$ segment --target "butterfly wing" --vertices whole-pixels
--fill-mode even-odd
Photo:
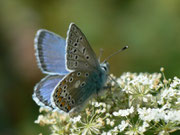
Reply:
[[[49,75],[47,76],[40,81],[34,88],[33,99],[38,105],[50,108],[52,108],[51,101],[51,95],[53,91],[57,84],[61,81],[64,76],[62,75]]]
[[[74,70],[88,68],[92,68],[97,69],[99,67],[99,63],[94,52],[88,42],[85,36],[77,26],[73,23],[71,23],[69,27],[69,29],[67,34],[66,45],[67,43],[66,50],[66,66],[68,70]]]
[[[66,44],[65,40],[61,37],[52,32],[42,29],[37,32],[34,42],[35,42],[36,59],[37,57],[38,64],[43,73],[52,74],[59,74],[64,75],[68,73],[65,66],[65,50]]]
[[[95,92],[96,94],[96,90],[101,88],[102,82],[100,65],[98,61],[94,52],[90,46],[85,36],[75,24],[71,23],[69,29],[67,36],[66,43],[67,44],[66,49],[66,64],[67,70],[71,71],[72,72],[67,75],[66,75],[62,81],[58,84],[53,92],[52,97],[52,104],[54,108],[57,108],[66,112],[68,112],[74,110],[79,106],[80,106],[86,102]]]
[[[78,71],[78,70],[70,73],[66,76],[65,76],[63,80],[58,84],[53,92],[52,97],[52,104],[54,108],[57,108],[66,112],[73,110],[80,105],[84,104],[93,94],[94,92],[95,94],[97,89],[100,89],[101,86],[100,81],[101,79],[97,72],[89,71]]]

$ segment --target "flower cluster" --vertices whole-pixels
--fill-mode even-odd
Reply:
[[[44,108],[40,108],[40,114],[38,118],[35,122],[42,126],[47,125],[51,128],[51,135],[62,135],[66,134],[71,135],[92,135],[90,134],[115,135],[121,134],[134,135],[153,134],[166,135],[171,133],[180,130],[180,79],[176,77],[167,80],[164,74],[164,69],[161,69],[162,73],[155,73],[151,74],[147,73],[125,73],[117,79],[114,75],[110,75],[107,85],[111,86],[105,93],[97,98],[91,99],[83,111],[76,116],[71,117],[67,114],[61,114],[57,112],[48,110]]]

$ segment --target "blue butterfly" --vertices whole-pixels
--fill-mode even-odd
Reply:
[[[103,89],[107,80],[109,71],[109,65],[107,61],[100,63],[97,58],[94,52],[88,42],[85,36],[77,26],[73,23],[71,23],[68,31],[66,40],[52,32],[42,29],[37,32],[35,39],[35,46],[36,56],[39,67],[44,74],[49,74],[44,78],[35,86],[33,96],[34,101],[39,105],[49,108],[53,110],[55,109],[61,112],[67,112],[65,113],[74,112],[79,112],[88,100],[89,98],[98,93]],[[126,47],[122,49],[126,49]]]

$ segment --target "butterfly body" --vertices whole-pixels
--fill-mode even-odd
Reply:
[[[108,77],[109,68],[109,64],[107,62],[99,63],[94,52],[88,42],[86,38],[79,28],[75,24],[71,23],[67,35],[66,41],[61,37],[53,33],[46,30],[38,30],[35,40],[35,47],[38,64],[43,73],[49,74],[48,76],[41,80],[35,87],[34,91],[33,98],[38,105],[47,107],[53,110],[56,109],[67,113],[72,112],[80,111],[82,107],[88,100],[90,98],[94,95],[99,93],[104,87]]]

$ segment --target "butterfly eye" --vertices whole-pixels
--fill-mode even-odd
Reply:
[[[102,68],[106,71],[107,71],[107,68],[105,67]]]

